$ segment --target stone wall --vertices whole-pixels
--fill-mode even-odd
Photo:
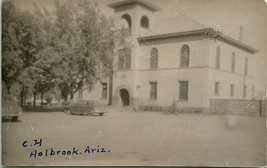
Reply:
[[[170,112],[178,114],[181,113],[189,113],[210,114],[215,114],[221,115],[225,114],[240,115],[253,116],[257,116],[266,117],[266,104],[267,106],[266,100],[240,100],[220,99],[210,99],[210,104],[209,108],[187,107],[177,107],[173,109],[172,108],[171,106],[139,106],[139,110],[142,111],[155,111]]]
[[[262,100],[261,103],[261,116],[266,117],[266,116],[267,110],[266,112],[267,108],[267,101],[266,100]]]
[[[144,106],[140,106],[139,109],[141,109],[145,111],[160,111],[165,112],[182,113],[205,113],[206,109],[205,108],[197,107],[179,107],[178,109],[178,107],[174,109],[170,106]]]
[[[210,113],[219,114],[229,114],[238,115],[257,116],[265,116],[266,112],[266,101],[256,100],[239,100],[219,99],[210,99],[210,103],[209,110]]]

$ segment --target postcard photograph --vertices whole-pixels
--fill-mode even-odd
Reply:
[[[3,166],[220,166],[225,167],[266,166],[266,118],[267,96],[267,2],[263,0],[3,0],[1,4],[2,18],[1,22],[2,28],[1,48],[2,86],[1,98],[2,104],[1,142],[2,146],[1,157]]]

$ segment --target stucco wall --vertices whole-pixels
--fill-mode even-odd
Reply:
[[[220,52],[221,50],[220,59],[221,64],[220,69],[226,71],[231,72],[232,53],[234,52],[235,54],[235,73],[243,75],[244,73],[245,58],[247,57],[248,59],[248,72],[247,76],[253,76],[254,69],[252,68],[256,65],[254,65],[255,55],[249,53],[226,43],[218,41],[216,43],[213,41],[209,41],[209,67],[215,68],[216,60],[216,50],[217,46],[220,46]]]
[[[204,80],[206,77],[206,68],[201,68],[193,69],[187,68],[189,69],[176,69],[166,70],[144,71],[141,72],[140,81],[140,95],[143,105],[166,106],[170,106],[175,100],[178,107],[206,107],[207,102],[206,95],[206,80]],[[179,95],[179,80],[184,80],[189,82],[188,93],[188,101],[179,101],[178,97]],[[157,81],[157,100],[150,100],[150,81]]]
[[[214,99],[243,99],[243,86],[247,86],[247,95],[245,99],[250,100],[252,99],[253,92],[252,89],[253,86],[256,87],[253,82],[253,75],[254,71],[253,67],[254,65],[255,55],[251,54],[240,49],[225,43],[218,41],[216,43],[213,41],[209,41],[209,53],[208,58],[209,62],[208,87],[208,92],[209,98]],[[216,50],[217,46],[220,46],[220,68],[215,68],[216,60]],[[216,81],[220,83],[219,91],[219,95],[216,96],[214,92],[215,83]],[[235,68],[234,72],[231,72],[232,56],[233,51],[235,54]],[[245,60],[246,56],[248,59],[248,71],[247,75],[244,75],[244,70]],[[233,98],[230,94],[230,85],[234,83],[234,95]],[[253,89],[256,90],[256,88]]]
[[[247,85],[247,97],[244,99],[252,99],[252,93],[253,79],[250,77],[246,77],[244,80],[244,76],[243,76],[236,74],[215,69],[209,69],[208,88],[208,92],[209,98],[214,99],[243,99],[243,85]],[[219,95],[215,95],[215,82],[219,82]],[[230,93],[230,85],[233,84],[234,86],[234,96],[232,97]]]
[[[185,107],[207,107],[207,88],[206,90],[207,82],[207,68],[206,70],[207,61],[206,57],[207,53],[207,44],[204,40],[200,40],[197,38],[188,37],[184,38],[149,42],[140,44],[140,51],[136,58],[139,59],[138,75],[139,75],[140,99],[141,104],[145,105],[160,106],[170,106],[175,99],[178,106]],[[190,48],[190,60],[189,67],[180,68],[180,57],[181,47],[186,43]],[[189,86],[188,101],[178,101],[179,91],[179,81],[184,80],[189,81]],[[150,69],[150,52],[153,47],[156,47],[158,51],[158,69]],[[152,81],[157,81],[157,100],[150,100],[150,83],[148,83]]]
[[[96,82],[92,90],[90,91],[88,88],[84,87],[82,99],[87,100],[96,100],[102,102],[104,104],[108,104],[108,98],[106,99],[102,99],[102,84],[100,82]],[[78,100],[78,92],[76,92],[76,94],[74,96],[74,100]],[[110,87],[107,87],[107,95],[108,97],[109,88]],[[102,82],[106,82],[108,86],[108,82],[109,81],[105,80]]]
[[[172,39],[168,39],[159,41],[155,41],[142,43],[140,44],[140,48],[137,57],[138,60],[139,58],[139,65],[138,69],[149,69],[150,67],[150,57],[151,49],[155,46],[158,50],[158,69],[171,68],[179,68],[180,64],[180,57],[181,49],[184,44],[187,44],[190,48],[190,61],[189,66],[192,67],[206,66],[207,64],[207,56],[208,52],[207,43],[203,40],[198,39],[200,38],[185,37],[187,38]]]

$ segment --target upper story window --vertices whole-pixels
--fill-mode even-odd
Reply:
[[[188,45],[183,45],[181,49],[180,62],[180,67],[187,67],[189,66],[190,54],[190,49]]]
[[[126,69],[130,69],[131,67],[131,49],[127,48],[123,49],[120,49],[118,52],[118,68],[119,70]]]
[[[234,72],[235,70],[235,61],[236,57],[235,59],[235,53],[233,51],[232,55],[232,59],[231,68],[231,72]]]
[[[217,46],[216,51],[216,63],[215,67],[218,68],[220,68],[220,51],[221,53],[220,48],[221,47]]]
[[[150,55],[150,69],[154,69],[158,68],[158,52],[157,48],[152,48]]]
[[[142,16],[140,23],[140,26],[143,28],[149,29],[149,20],[147,16]]]
[[[248,58],[246,56],[245,61],[244,70],[244,74],[247,75],[248,73]]]
[[[132,23],[131,18],[128,14],[124,14],[123,16],[122,14],[121,20],[122,18],[121,22],[121,26],[123,30],[124,28],[130,35],[131,31],[131,27]]]

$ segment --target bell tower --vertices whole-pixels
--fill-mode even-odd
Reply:
[[[155,12],[160,11],[160,8],[159,8],[154,5],[147,2],[143,0],[124,0],[126,1],[116,2],[118,3],[109,4],[108,6],[114,9],[115,15],[115,21],[125,28],[127,27],[128,28],[131,35],[139,35],[148,30],[152,28],[153,28],[154,20],[154,16],[153,18]]]
[[[140,75],[138,70],[139,68],[139,59],[138,52],[139,46],[138,42],[136,38],[144,34],[148,31],[153,27],[154,19],[154,13],[160,10],[159,8],[143,0],[125,0],[123,1],[107,5],[114,10],[115,14],[115,22],[118,29],[123,28],[127,31],[129,36],[125,39],[132,44],[131,45],[129,51],[130,52],[121,52],[122,50],[120,47],[114,48],[115,53],[114,58],[114,65],[113,69],[112,88],[112,104],[116,106],[123,107],[129,106],[131,108],[138,109],[140,102],[140,86],[139,79]]]

